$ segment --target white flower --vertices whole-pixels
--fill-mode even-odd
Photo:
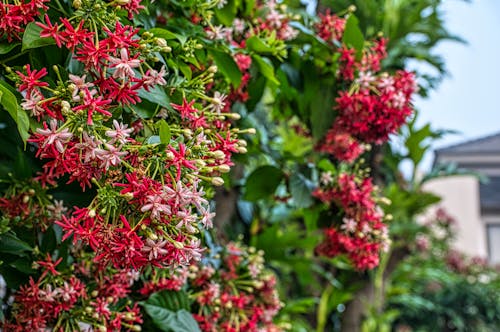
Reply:
[[[325,172],[322,172],[321,175],[320,180],[321,184],[326,185],[324,186],[331,184],[333,181],[332,173],[329,171]]]
[[[352,218],[343,218],[343,224],[341,225],[341,229],[349,233],[354,233],[356,230],[357,226],[357,222]]]
[[[215,112],[219,114],[224,108],[225,107],[225,103],[224,101],[227,97],[226,95],[219,93],[221,92],[216,91],[214,94],[213,98],[211,100],[211,105],[208,107],[211,109]]]

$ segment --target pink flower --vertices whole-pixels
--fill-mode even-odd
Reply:
[[[147,204],[143,205],[140,212],[144,212],[151,211],[151,218],[158,220],[159,220],[161,216],[160,214],[172,214],[170,205],[166,204],[162,196],[158,194],[147,195],[146,200]]]
[[[117,148],[110,144],[105,143],[106,150],[98,148],[95,149],[94,152],[98,159],[102,161],[101,167],[103,167],[107,170],[111,166],[116,166],[121,163],[121,158],[129,153],[126,151],[120,151],[121,147]]]
[[[57,126],[57,120],[53,119],[50,122],[50,129],[48,129],[46,123],[44,123],[44,129],[39,128],[35,131],[40,134],[47,137],[42,146],[44,148],[47,146],[54,145],[56,149],[59,153],[63,153],[65,149],[65,144],[72,138],[73,134],[69,132],[68,128],[65,128],[58,133]]]
[[[140,66],[141,61],[135,58],[129,59],[128,51],[125,47],[120,50],[120,58],[109,57],[109,61],[111,64],[110,68],[115,68],[113,75],[114,78],[120,78],[125,79],[129,77],[134,77],[135,75],[133,69]]]
[[[148,258],[151,262],[152,258],[157,259],[160,254],[161,256],[165,255],[169,252],[164,248],[167,243],[167,240],[159,241],[155,242],[154,240],[147,238],[146,243],[141,250],[142,251],[149,254]]]
[[[117,141],[122,144],[125,144],[127,141],[127,139],[134,130],[135,129],[131,128],[127,129],[128,125],[122,123],[118,123],[118,121],[117,120],[113,120],[113,125],[115,129],[113,130],[108,130],[104,133],[109,137],[113,139],[108,143],[112,144],[116,142]]]
[[[150,69],[144,74],[143,79],[144,85],[148,87],[156,85],[160,85],[161,86],[166,85],[167,81],[163,78],[167,75],[166,74],[165,66],[162,66],[159,72],[154,69]]]

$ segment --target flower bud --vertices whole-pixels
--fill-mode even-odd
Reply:
[[[230,167],[228,165],[225,164],[221,165],[220,165],[215,168],[222,173],[228,173],[230,171]]]
[[[238,145],[244,147],[248,146],[247,145],[247,142],[245,140],[241,139],[239,140],[238,141]]]
[[[120,5],[126,5],[130,3],[130,0],[115,0],[116,3]]]
[[[216,150],[212,152],[212,156],[217,159],[220,160],[224,160],[226,157],[223,151],[220,150]]]
[[[239,153],[243,153],[241,154],[247,153],[247,149],[244,147],[238,147],[237,149]]]
[[[214,177],[211,179],[211,183],[216,186],[222,186],[224,184],[224,180],[222,178],[218,177]]]
[[[216,73],[218,71],[218,67],[215,65],[213,65],[209,67],[208,70],[209,73]]]
[[[91,209],[90,211],[89,209],[88,215],[89,217],[94,218],[96,216],[96,212],[95,209]]]
[[[170,151],[166,153],[166,158],[169,162],[170,161],[175,159],[175,155]]]
[[[173,242],[174,247],[178,249],[182,249],[184,248],[184,244],[182,242],[174,241]]]
[[[228,113],[224,114],[226,117],[234,120],[238,120],[241,119],[241,115],[237,113]]]
[[[28,195],[24,195],[26,196],[23,196],[22,202],[25,204],[29,202],[30,198]]]
[[[161,47],[169,46],[167,44],[167,41],[163,38],[156,38],[156,40],[155,40],[157,45]]]

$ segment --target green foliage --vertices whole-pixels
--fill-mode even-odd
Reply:
[[[16,97],[13,92],[9,89],[6,83],[0,81],[0,103],[7,112],[11,115],[12,119],[16,122],[19,133],[25,143],[29,136],[29,119],[25,111],[22,110],[17,101]]]
[[[40,33],[42,30],[42,28],[38,26],[33,22],[32,22],[27,25],[23,36],[22,45],[22,51],[24,51],[35,48],[43,47],[49,45],[55,45],[55,40],[51,38],[44,38],[40,37]]]
[[[182,291],[162,291],[153,294],[147,301],[141,303],[146,312],[154,324],[159,330],[167,332],[185,331],[188,332],[199,332],[200,330],[196,322],[188,310],[189,310],[190,306],[188,297],[186,293]]]
[[[246,181],[245,188],[245,192],[244,199],[250,201],[256,201],[270,196],[274,194],[278,186],[284,178],[284,175],[282,171],[276,167],[267,165],[258,168],[251,173],[248,177]]]

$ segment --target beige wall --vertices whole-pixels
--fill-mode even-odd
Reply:
[[[430,181],[424,186],[424,190],[432,192],[442,197],[440,205],[446,209],[447,213],[454,217],[458,225],[458,232],[456,240],[454,244],[455,248],[471,256],[479,256],[484,258],[488,257],[486,231],[485,227],[481,219],[479,197],[479,184],[477,179],[471,176],[454,176],[450,177],[437,179]]]

